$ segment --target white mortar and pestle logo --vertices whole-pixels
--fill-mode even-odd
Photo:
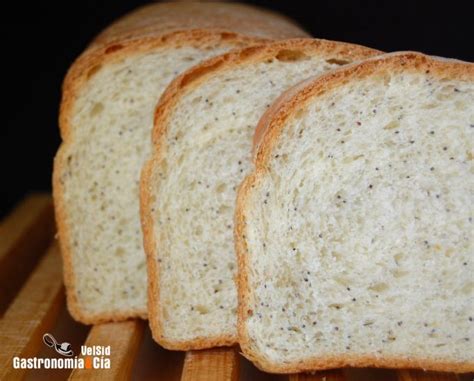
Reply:
[[[53,348],[57,351],[56,352],[64,356],[70,357],[74,355],[71,344],[66,342],[59,344],[56,340],[51,334],[47,333],[43,335],[43,341],[48,347]]]

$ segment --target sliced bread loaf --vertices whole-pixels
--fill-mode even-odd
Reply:
[[[258,147],[254,172],[246,178],[239,190],[236,217],[236,240],[239,259],[239,339],[244,355],[265,371],[286,373],[346,366],[409,367],[458,372],[474,371],[474,294],[473,219],[474,64],[433,58],[410,52],[382,56],[348,66],[299,85],[283,96],[261,120],[255,143]]]
[[[167,3],[146,6],[118,21],[100,35],[72,66],[65,80],[61,107],[60,124],[63,143],[55,160],[53,185],[60,244],[64,260],[64,269],[69,309],[74,318],[85,323],[96,323],[109,320],[119,320],[135,316],[146,317],[146,270],[139,216],[138,185],[140,172],[144,159],[150,151],[154,108],[161,93],[174,76],[205,58],[236,48],[270,39],[304,36],[304,32],[285,18],[253,7],[236,4],[214,3]]]
[[[374,50],[354,45],[320,40],[300,39],[270,43],[233,52],[209,60],[191,69],[173,81],[164,94],[157,108],[155,120],[153,157],[144,168],[141,188],[142,218],[145,246],[148,256],[149,282],[149,317],[153,336],[158,343],[170,349],[194,349],[236,343],[236,324],[237,294],[234,279],[237,267],[233,239],[233,219],[237,186],[251,168],[251,149],[254,130],[260,117],[275,98],[284,90],[305,78],[378,53]]]

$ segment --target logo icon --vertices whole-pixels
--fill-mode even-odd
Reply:
[[[53,335],[47,333],[43,335],[43,341],[48,347],[53,348],[57,351],[56,352],[64,356],[70,357],[74,355],[71,344],[66,342],[59,344],[53,336]]]

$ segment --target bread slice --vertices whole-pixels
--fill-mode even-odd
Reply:
[[[156,112],[153,157],[144,168],[141,188],[142,214],[145,248],[148,255],[150,322],[154,339],[166,348],[186,350],[234,344],[237,336],[237,294],[234,279],[237,267],[233,241],[233,220],[236,191],[239,183],[251,168],[251,151],[253,131],[259,119],[269,105],[282,91],[309,76],[329,70],[343,64],[374,55],[377,51],[359,46],[322,40],[298,39],[271,43],[234,52],[209,60],[191,69],[173,81],[164,94]]]
[[[278,15],[245,5],[218,3],[170,3],[149,5],[125,17],[103,32],[72,66],[65,80],[61,107],[60,124],[63,143],[55,160],[53,185],[59,236],[63,257],[69,309],[74,318],[84,323],[95,323],[111,320],[120,320],[136,316],[146,318],[146,270],[140,225],[138,187],[140,172],[144,159],[150,151],[154,108],[161,93],[174,76],[205,58],[236,48],[270,39],[305,36],[304,32],[290,21]]]
[[[439,59],[408,52],[381,56],[345,67],[302,84],[283,96],[260,121],[254,172],[248,176],[239,189],[236,218],[236,240],[239,259],[239,341],[244,354],[264,371],[286,373],[349,366],[401,367],[460,372],[474,371],[474,298],[473,217],[474,64]]]

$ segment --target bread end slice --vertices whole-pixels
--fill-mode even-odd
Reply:
[[[235,219],[235,238],[239,269],[239,341],[244,355],[267,372],[290,373],[349,366],[364,367],[416,368],[463,373],[474,371],[473,285],[472,278],[472,211],[472,148],[474,121],[474,65],[453,60],[437,59],[413,52],[403,52],[378,57],[345,67],[305,83],[287,93],[261,120],[261,133],[256,139],[255,169],[244,181],[239,189]],[[356,215],[364,210],[364,217]]]

